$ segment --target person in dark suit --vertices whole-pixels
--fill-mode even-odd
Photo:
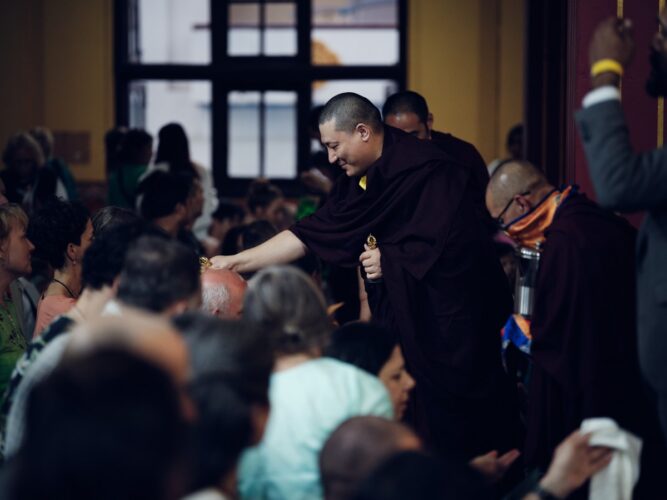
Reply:
[[[632,35],[632,23],[628,20],[610,18],[601,23],[594,34],[590,47],[591,74],[593,90],[585,96],[582,109],[576,116],[593,183],[600,206],[623,212],[645,210],[647,215],[640,230],[636,248],[637,270],[637,296],[639,356],[643,374],[657,394],[663,434],[667,437],[667,149],[662,147],[652,151],[636,153],[631,146],[620,101],[620,77],[633,58],[634,46]],[[667,10],[663,10],[659,16],[660,30],[654,37],[651,49],[651,62],[652,70],[646,85],[647,92],[654,97],[667,96]]]

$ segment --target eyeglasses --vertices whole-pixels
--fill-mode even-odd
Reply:
[[[511,198],[507,203],[503,209],[496,218],[496,222],[498,226],[504,226],[505,224],[503,220],[503,216],[508,210],[512,204],[515,200],[516,195],[515,195],[511,197]],[[519,196],[526,196],[530,194],[530,191],[527,191],[520,193]]]

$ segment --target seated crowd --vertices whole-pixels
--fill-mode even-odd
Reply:
[[[187,136],[181,126],[172,122],[161,129],[153,162],[153,138],[143,130],[116,128],[106,135],[109,205],[91,214],[79,200],[66,164],[52,155],[53,139],[43,128],[15,135],[5,149],[0,222],[0,392],[0,497],[10,499],[109,499],[165,500],[274,499],[383,500],[411,498],[438,499],[510,499],[583,498],[609,464],[623,461],[607,442],[592,442],[591,434],[578,428],[590,416],[617,418],[619,425],[641,435],[645,446],[634,457],[645,472],[636,491],[646,493],[662,461],[662,437],[640,388],[638,368],[631,362],[621,366],[613,354],[573,368],[537,340],[533,343],[533,358],[514,353],[532,366],[531,393],[524,373],[516,374],[505,359],[506,372],[490,370],[490,382],[463,363],[472,348],[499,366],[512,348],[500,349],[501,329],[486,345],[446,345],[454,355],[438,364],[467,385],[437,401],[453,405],[438,409],[443,425],[470,420],[467,431],[422,422],[415,401],[423,405],[428,381],[400,329],[379,321],[384,279],[391,280],[391,254],[378,254],[371,238],[357,251],[358,269],[323,261],[305,242],[293,252],[266,262],[260,255],[318,208],[331,212],[344,181],[333,178],[331,165],[315,166],[303,176],[308,195],[294,205],[267,179],[254,180],[243,203],[217,198],[210,172],[190,159]],[[520,218],[523,204],[563,203],[589,215],[600,230],[617,231],[618,259],[630,257],[634,232],[576,192],[553,188],[537,168],[517,158],[497,164],[491,178],[473,145],[431,129],[433,118],[420,95],[405,91],[387,102],[384,121],[398,127],[419,126],[408,134],[386,128],[386,143],[406,144],[442,161],[441,147],[474,170],[460,205],[471,204],[463,216],[493,250],[489,213],[499,221]],[[607,363],[623,372],[609,381],[634,394],[635,418],[587,411],[588,402],[614,398],[603,391],[569,400],[567,391],[578,384],[597,388]],[[523,323],[502,304],[477,323],[492,327],[497,315],[508,321],[503,334]],[[538,313],[537,307],[530,326],[535,338],[572,325],[545,321]],[[255,257],[266,265],[217,265],[220,256],[238,255]],[[483,272],[497,272],[505,289],[499,257],[483,249],[463,253],[496,261]],[[422,340],[438,331],[417,331],[417,340],[437,350],[453,339]],[[481,428],[496,417],[497,402],[515,419],[504,428],[507,416],[498,416],[496,428]],[[608,327],[604,337],[622,352],[634,337],[617,341]],[[527,457],[521,441],[526,433],[540,453]],[[439,311],[420,306],[415,313],[443,322]],[[500,434],[510,446],[485,446],[487,436]],[[494,235],[504,258],[514,243]],[[370,194],[374,179],[371,171],[360,189]],[[321,130],[340,117],[318,118]],[[506,232],[517,241],[526,235],[506,226]],[[559,303],[555,316],[575,315]],[[558,255],[569,263],[577,260],[565,250]],[[479,326],[471,320],[465,324],[471,334]],[[424,277],[429,293],[441,293]],[[480,416],[472,420],[456,404]],[[461,293],[475,295],[477,282]],[[349,153],[344,169],[358,160]],[[544,249],[544,273],[551,255]],[[591,346],[569,347],[575,354]],[[452,223],[452,234],[465,231]],[[490,397],[483,387],[498,388]]]

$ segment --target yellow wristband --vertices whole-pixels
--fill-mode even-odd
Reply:
[[[591,68],[591,76],[594,77],[606,72],[611,72],[621,76],[623,75],[623,68],[621,64],[615,60],[611,59],[603,59],[594,63]]]

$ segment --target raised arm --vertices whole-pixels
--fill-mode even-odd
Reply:
[[[235,255],[227,256],[216,256],[211,259],[213,267],[228,269],[241,273],[254,271],[270,265],[281,264],[286,264],[302,257],[306,254],[307,250],[306,246],[290,230],[284,230],[269,240],[256,247],[251,248]]]

